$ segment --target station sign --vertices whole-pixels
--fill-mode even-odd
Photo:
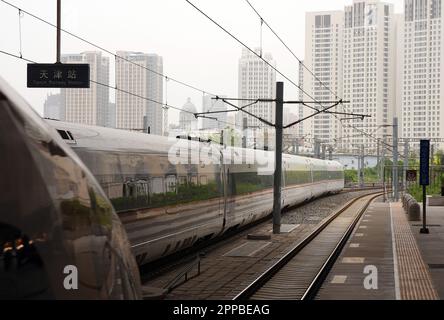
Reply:
[[[421,140],[420,143],[420,185],[425,186],[430,185],[429,172],[430,150],[430,140]]]
[[[406,173],[406,181],[411,182],[416,182],[417,180],[417,170],[407,170]]]
[[[27,87],[30,88],[90,88],[90,69],[89,64],[68,64],[57,63],[53,64],[27,64]]]

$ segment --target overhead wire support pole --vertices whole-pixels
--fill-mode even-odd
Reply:
[[[252,99],[230,98],[221,98],[217,96],[211,99],[221,100],[230,105],[236,108],[236,110],[230,110],[217,112],[208,112],[196,113],[199,115],[203,114],[218,113],[228,112],[241,111],[246,108],[259,102],[276,102],[276,99]],[[338,105],[338,101],[320,101],[322,102],[316,101],[283,101],[283,104],[301,104],[317,112],[332,114],[336,114],[352,116],[356,116],[357,117],[352,119],[360,119],[362,120],[367,117],[371,117],[371,115],[350,113],[344,112],[328,111],[329,107],[322,109],[320,109],[307,105],[311,103],[322,104],[328,104],[332,103],[336,105],[332,106],[334,107]],[[239,101],[253,101],[253,102],[242,107],[238,107],[233,105],[233,104],[226,102],[230,100]],[[350,101],[340,101],[341,104],[348,103]]]
[[[364,156],[365,158],[364,145],[361,145],[360,155],[359,159],[360,163],[360,172],[359,183],[361,188],[365,187],[364,186],[365,165]]]
[[[56,61],[57,63],[61,63],[61,0],[57,0],[57,38]]]
[[[398,168],[398,118],[394,116],[393,121],[393,180],[394,201],[398,201],[399,197]]]
[[[343,101],[341,100],[332,105],[323,109],[319,110],[308,116],[298,120],[283,127],[286,129],[293,126],[298,124],[321,113],[323,113],[330,109],[331,109],[343,103]]]
[[[281,194],[282,172],[282,150],[283,128],[283,90],[284,86],[283,82],[276,82],[276,108],[275,113],[276,121],[275,128],[276,132],[275,137],[276,141],[275,152],[275,168],[274,175],[273,218],[273,234],[280,234],[281,222]]]
[[[255,51],[248,46],[238,38],[232,33],[225,28],[206,13],[192,2],[189,0],[184,0],[192,7],[228,35],[237,42],[244,47],[254,55],[263,61],[266,65],[272,69],[290,83],[303,92],[306,96],[314,101],[319,104],[322,104],[319,102],[300,86],[294,81],[278,69],[268,61]]]
[[[306,96],[311,99],[322,107],[322,102],[318,101],[299,85],[293,81],[260,55],[248,46],[233,34],[216,21],[201,9],[189,0],[185,0],[188,4],[219,28],[245,48],[260,59],[271,68],[297,88]],[[301,60],[296,57],[295,55],[277,34],[264,20],[264,22],[267,26],[295,57],[319,82],[321,84],[331,92],[335,97],[339,99],[337,95],[329,88],[310,70],[303,64]],[[259,16],[263,21],[263,19],[250,3],[249,4]],[[355,126],[347,126],[352,129],[359,131]],[[375,139],[371,135],[367,135],[369,136]],[[334,115],[336,118],[338,117]],[[342,121],[341,124],[342,127]]]
[[[233,107],[239,111],[243,112],[252,117],[260,121],[265,124],[269,125],[270,126],[274,126],[274,124],[253,114],[253,113],[247,111],[242,108],[240,108],[232,103],[222,98],[222,102],[223,101],[227,104]]]
[[[238,110],[236,110],[232,109],[234,110],[229,110],[213,111],[201,112],[194,114],[198,117],[203,116],[201,115],[218,114],[223,113],[238,112]]]
[[[408,161],[409,155],[409,141],[407,138],[404,142],[404,152],[403,171],[403,179],[402,177],[403,184],[403,188],[405,193],[407,189],[407,181],[406,177],[407,171],[409,167],[409,159]]]

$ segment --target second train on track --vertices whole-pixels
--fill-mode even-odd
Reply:
[[[217,144],[170,138],[127,131],[47,120],[80,157],[96,178],[118,213],[127,231],[133,252],[139,265],[150,262],[191,246],[199,241],[204,241],[258,220],[270,214],[273,207],[273,186],[274,152],[221,146]],[[328,193],[337,193],[344,188],[344,167],[337,162],[314,159],[283,154],[282,208],[293,206]]]

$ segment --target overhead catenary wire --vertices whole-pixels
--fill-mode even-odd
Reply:
[[[290,83],[303,92],[307,97],[316,102],[323,108],[322,104],[313,97],[307,92],[298,84],[291,79],[265,59],[259,54],[252,49],[242,41],[216,21],[201,9],[189,0],[185,0],[186,2],[205,17],[223,31],[253,54],[260,59],[272,69],[285,79]]]
[[[162,102],[160,102],[150,98],[142,96],[138,94],[122,89],[90,79],[89,81],[98,85],[106,87],[138,98],[152,102],[159,105],[161,107],[165,108],[170,108],[174,109],[178,111],[187,113],[197,117],[197,114],[169,104]],[[36,64],[37,62],[27,58],[18,56],[18,55],[8,52],[1,50],[0,49],[0,53],[9,56],[22,60],[27,62]],[[215,118],[211,118],[220,123],[236,127],[239,127],[235,124],[231,123]]]
[[[296,87],[303,93],[326,110],[325,111],[325,113],[329,113],[327,110],[332,108],[332,106],[324,108],[320,102],[309,94],[298,84],[297,84],[262,57],[262,47],[261,50],[261,54],[258,54],[243,42],[226,29],[193,3],[188,0],[184,0],[213,23],[244,47],[266,63],[270,67]],[[245,0],[248,4],[255,12],[259,17],[261,21],[261,28],[264,23],[277,38],[306,70],[321,84],[333,95],[341,102],[343,100],[339,98],[337,94],[316,76],[314,72],[309,69],[303,62],[301,59],[300,60],[289,47],[267,22],[263,18],[256,9],[252,6],[251,1]],[[359,129],[353,125],[347,125],[347,127],[358,131],[372,139],[379,140],[379,139],[368,133],[364,131]],[[316,115],[321,113],[320,110],[314,107],[310,107],[314,110]],[[340,120],[336,114],[330,112],[337,120]],[[341,104],[345,115],[345,107],[342,103],[338,103],[337,105]],[[340,121],[340,125],[344,127],[343,123]],[[388,147],[391,146],[384,142]],[[304,106],[309,107],[308,105],[304,104]]]
[[[307,67],[301,59],[297,57],[297,56],[294,52],[277,33],[270,25],[262,16],[258,11],[251,3],[249,0],[245,0],[246,2],[256,14],[260,19],[261,23],[261,27],[263,23],[264,24],[290,53],[294,58],[298,61],[299,65],[306,69],[313,77],[316,81],[328,90],[336,99],[340,100],[341,98],[329,87],[311,70]]]
[[[329,87],[311,70],[306,66],[302,60],[297,57],[297,56],[270,25],[262,16],[258,11],[251,3],[249,0],[245,0],[246,4],[247,3],[260,19],[262,23],[266,25],[267,27],[281,43],[291,54],[299,63],[303,67],[311,74],[316,81],[317,81],[333,95],[336,99],[340,99],[337,94]],[[347,127],[366,134],[369,138],[378,139],[371,135],[366,133],[363,131],[359,130],[356,126],[352,125],[345,126]],[[342,104],[343,112],[346,107]],[[344,126],[341,121],[339,121],[341,126],[345,127]],[[335,115],[334,115],[336,119],[340,119]],[[301,91],[305,94],[303,90]]]
[[[37,63],[34,61],[21,56],[8,52],[1,50],[0,49],[0,53],[6,55],[19,59],[23,60],[30,63]]]
[[[180,80],[173,78],[162,73],[139,64],[124,57],[118,55],[110,50],[107,49],[88,40],[65,29],[60,28],[61,31],[75,38],[96,48],[113,56],[117,59],[121,59],[131,64],[146,70],[166,79],[170,80],[181,85],[208,95],[215,96],[217,95],[205,90],[197,87]],[[52,27],[57,29],[57,26],[45,19],[38,16],[15,5],[5,0],[0,0],[0,1],[9,6],[19,10],[19,12],[24,13]]]
[[[106,84],[90,79],[89,81],[92,83],[109,88],[109,89],[113,89],[132,96],[145,100],[155,103],[162,107],[166,107],[170,108],[196,116],[196,113],[168,104],[146,97],[140,95],[126,90],[114,87],[108,84]],[[8,52],[1,50],[0,49],[0,53],[9,56],[25,61],[31,63],[37,63],[37,62],[27,58]],[[215,118],[214,120],[218,122],[236,126],[234,124],[220,120]]]
[[[240,44],[252,53],[263,61],[270,67],[301,91],[304,94],[322,107],[325,111],[333,106],[325,107],[316,99],[305,91],[300,85],[296,83],[284,74],[265,59],[258,54],[248,46],[220,24],[217,22],[206,13],[189,0],[184,0],[189,4],[196,10],[231,37]],[[362,133],[371,138],[377,140],[377,138],[359,129],[353,125],[347,125],[348,128],[351,128]],[[314,108],[316,111],[312,116],[322,113],[322,108],[321,110]],[[344,127],[343,123],[341,122],[339,118],[336,114],[332,114],[340,123],[341,126]],[[345,105],[344,107],[341,99],[337,105],[341,104],[344,111]],[[337,98],[337,95],[328,88],[332,94],[333,93]],[[303,64],[301,60],[296,57],[299,62]],[[269,25],[264,21],[265,24],[271,29]],[[281,39],[276,33],[275,35],[280,39]],[[310,73],[315,76],[313,72]],[[282,40],[282,43],[286,44]],[[264,19],[261,17],[262,21]]]
[[[190,114],[195,115],[195,113],[189,111],[184,109],[167,104],[163,102],[157,101],[153,99],[146,97],[140,95],[126,90],[103,83],[90,79],[90,82],[94,83],[98,85],[106,87],[110,89],[114,89],[115,90],[126,94],[132,96],[157,104],[162,107],[165,107],[173,109]]]
[[[195,115],[195,113],[167,104],[155,100],[150,98],[146,97],[140,95],[126,90],[111,86],[112,85],[102,83],[91,79],[89,81],[92,83],[112,89],[116,90],[129,95],[145,100],[155,103],[161,106],[166,106],[173,109],[190,114]],[[27,62],[36,64],[37,62],[34,61],[27,58],[21,57],[12,53],[7,52],[0,49],[0,53],[19,59],[23,60]]]
[[[195,90],[209,95],[216,96],[216,95],[204,90],[191,85],[179,80],[169,77],[159,72],[138,64],[124,57],[122,57],[86,39],[62,28],[60,30],[65,33],[96,48],[105,52],[117,58],[121,59],[138,67],[142,68],[159,76]],[[232,37],[254,54],[263,60],[268,65],[287,80],[294,85],[315,102],[322,106],[319,102],[310,95],[301,87],[260,56],[254,51],[239,40],[207,15],[188,0],[185,0],[221,28]],[[57,28],[57,26],[48,21],[5,0],[0,0],[7,5],[11,6],[19,11],[19,15],[24,13],[52,27]],[[170,107],[177,110],[186,111],[179,108],[162,103],[124,90],[101,83],[96,83],[99,85],[104,85],[118,91],[124,92],[155,103],[160,104],[167,108]],[[266,21],[263,22],[272,30]],[[3,53],[7,54],[9,53],[4,52]],[[11,54],[8,55],[15,56]],[[21,51],[20,54],[22,56]]]
[[[228,125],[235,127],[239,127],[234,123],[235,124],[222,120],[218,119],[214,117],[210,117],[203,115],[197,115],[197,117],[211,120],[214,120],[220,123]]]

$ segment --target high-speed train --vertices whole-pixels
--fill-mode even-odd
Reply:
[[[126,229],[137,263],[141,265],[191,246],[197,242],[216,237],[230,230],[243,226],[271,214],[273,205],[274,152],[223,146],[215,143],[172,138],[107,128],[75,124],[52,120],[46,120],[74,150],[93,174],[113,205]],[[282,207],[292,206],[325,194],[338,192],[344,188],[344,172],[341,163],[283,154],[282,197]]]
[[[125,230],[107,197],[94,177],[80,159],[55,131],[0,77],[0,299],[126,299],[141,298],[141,289],[139,273]]]

